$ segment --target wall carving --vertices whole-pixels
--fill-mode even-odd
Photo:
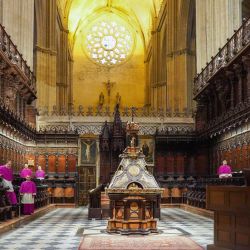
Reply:
[[[29,67],[24,59],[17,49],[15,45],[11,40],[9,35],[6,32],[3,26],[0,23],[0,56],[1,60],[0,73],[1,76],[7,79],[22,85],[23,93],[28,92],[32,101],[36,98],[36,89],[35,78]]]
[[[139,135],[155,135],[156,133],[161,135],[170,134],[175,135],[182,134],[186,134],[193,133],[194,131],[194,124],[186,125],[177,124],[171,125],[153,125],[147,124],[149,125],[140,125],[140,128]],[[51,131],[60,133],[67,132],[73,132],[75,131],[76,133],[81,135],[88,134],[100,135],[102,130],[103,124],[102,125],[98,124],[86,125],[73,125],[69,126],[65,124],[66,125],[60,125],[54,124],[56,125],[40,125],[39,128],[39,132],[42,133],[47,131]]]
[[[81,117],[93,116],[108,117],[113,117],[114,112],[112,111],[111,107],[107,106],[97,105],[99,106],[91,106],[85,107],[81,105],[77,106],[71,105],[69,107],[63,106],[57,107],[59,106],[54,105],[51,111],[48,106],[40,107],[38,109],[38,115],[45,117],[58,117],[63,116],[76,117],[80,116]],[[138,107],[120,107],[120,112],[122,117],[131,117],[132,115],[136,117],[175,117],[190,118],[194,117],[194,109],[184,108],[181,110],[177,108],[173,109],[170,107],[165,110],[161,107],[156,108]]]

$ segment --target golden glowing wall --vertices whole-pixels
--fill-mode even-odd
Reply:
[[[70,4],[69,23],[69,33],[71,37],[74,64],[73,69],[73,102],[75,106],[81,105],[86,106],[97,106],[100,93],[103,92],[105,99],[104,106],[109,105],[108,101],[107,90],[102,82],[107,82],[108,79],[115,83],[111,91],[111,96],[110,101],[111,107],[115,104],[117,92],[121,95],[121,106],[142,106],[146,104],[146,95],[145,58],[145,51],[151,36],[152,25],[152,21],[157,15],[161,6],[162,0],[130,0],[126,1],[122,0],[100,0],[96,1],[86,0],[75,0]],[[125,63],[117,67],[114,67],[109,71],[104,67],[99,66],[90,61],[84,53],[82,48],[83,38],[80,34],[79,30],[84,29],[87,25],[100,15],[107,11],[123,18],[134,31],[136,35],[136,46],[132,57]]]
[[[82,36],[78,35],[75,42],[73,55],[74,59],[73,78],[73,101],[74,105],[92,106],[97,106],[100,93],[103,92],[104,96],[104,106],[108,106],[108,98],[107,89],[104,83],[109,79],[110,81],[115,83],[111,89],[110,100],[111,107],[115,106],[117,93],[119,93],[121,97],[121,107],[132,106],[144,106],[145,96],[145,81],[144,58],[144,49],[142,40],[138,34],[136,34],[136,45],[132,57],[128,59],[128,61],[118,66],[112,67],[108,71],[108,68],[92,62],[85,54],[82,47],[83,41]]]
[[[146,82],[147,90],[147,105],[157,109],[169,110],[182,112],[187,109],[191,110],[194,104],[192,100],[193,77],[195,76],[195,0],[169,0],[163,2],[158,18],[155,21],[151,39],[147,51],[146,63],[147,71],[147,78]]]

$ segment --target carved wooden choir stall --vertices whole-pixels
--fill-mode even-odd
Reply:
[[[208,186],[207,193],[207,209],[214,210],[214,244],[206,246],[208,250],[246,250],[250,249],[250,187],[243,186],[239,187],[233,186]]]
[[[148,234],[152,232],[157,232],[157,222],[156,218],[160,216],[160,198],[162,190],[157,183],[154,177],[147,171],[145,157],[139,147],[135,146],[135,139],[139,129],[138,124],[132,122],[127,124],[127,131],[131,137],[131,143],[120,156],[122,159],[106,191],[108,193],[110,200],[110,207],[112,211],[112,217],[108,220],[107,232],[115,232],[123,234],[134,234],[132,233]]]

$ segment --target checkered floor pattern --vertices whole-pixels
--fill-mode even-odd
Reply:
[[[7,249],[16,250],[50,250],[65,249],[63,250],[78,249],[82,234],[101,235],[106,233],[100,232],[106,228],[107,221],[93,220],[87,220],[87,208],[58,208],[39,218],[27,224],[0,236],[0,249],[3,250]],[[164,208],[162,211],[162,219],[158,222],[158,227],[165,236],[173,236],[178,235],[190,237],[192,239],[205,249],[207,244],[212,244],[213,240],[213,220],[175,208]],[[109,237],[115,237],[114,235]]]

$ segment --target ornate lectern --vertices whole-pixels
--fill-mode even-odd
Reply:
[[[157,232],[157,222],[156,218],[159,218],[160,214],[160,199],[162,191],[155,179],[153,175],[148,172],[143,154],[140,148],[135,145],[135,139],[139,129],[138,124],[131,122],[127,124],[127,132],[130,134],[131,140],[130,146],[127,147],[121,155],[121,161],[112,179],[110,184],[106,190],[109,196],[112,212],[112,217],[108,220],[107,232],[115,232],[123,234],[131,234],[135,233],[144,234],[148,234],[152,232]]]

